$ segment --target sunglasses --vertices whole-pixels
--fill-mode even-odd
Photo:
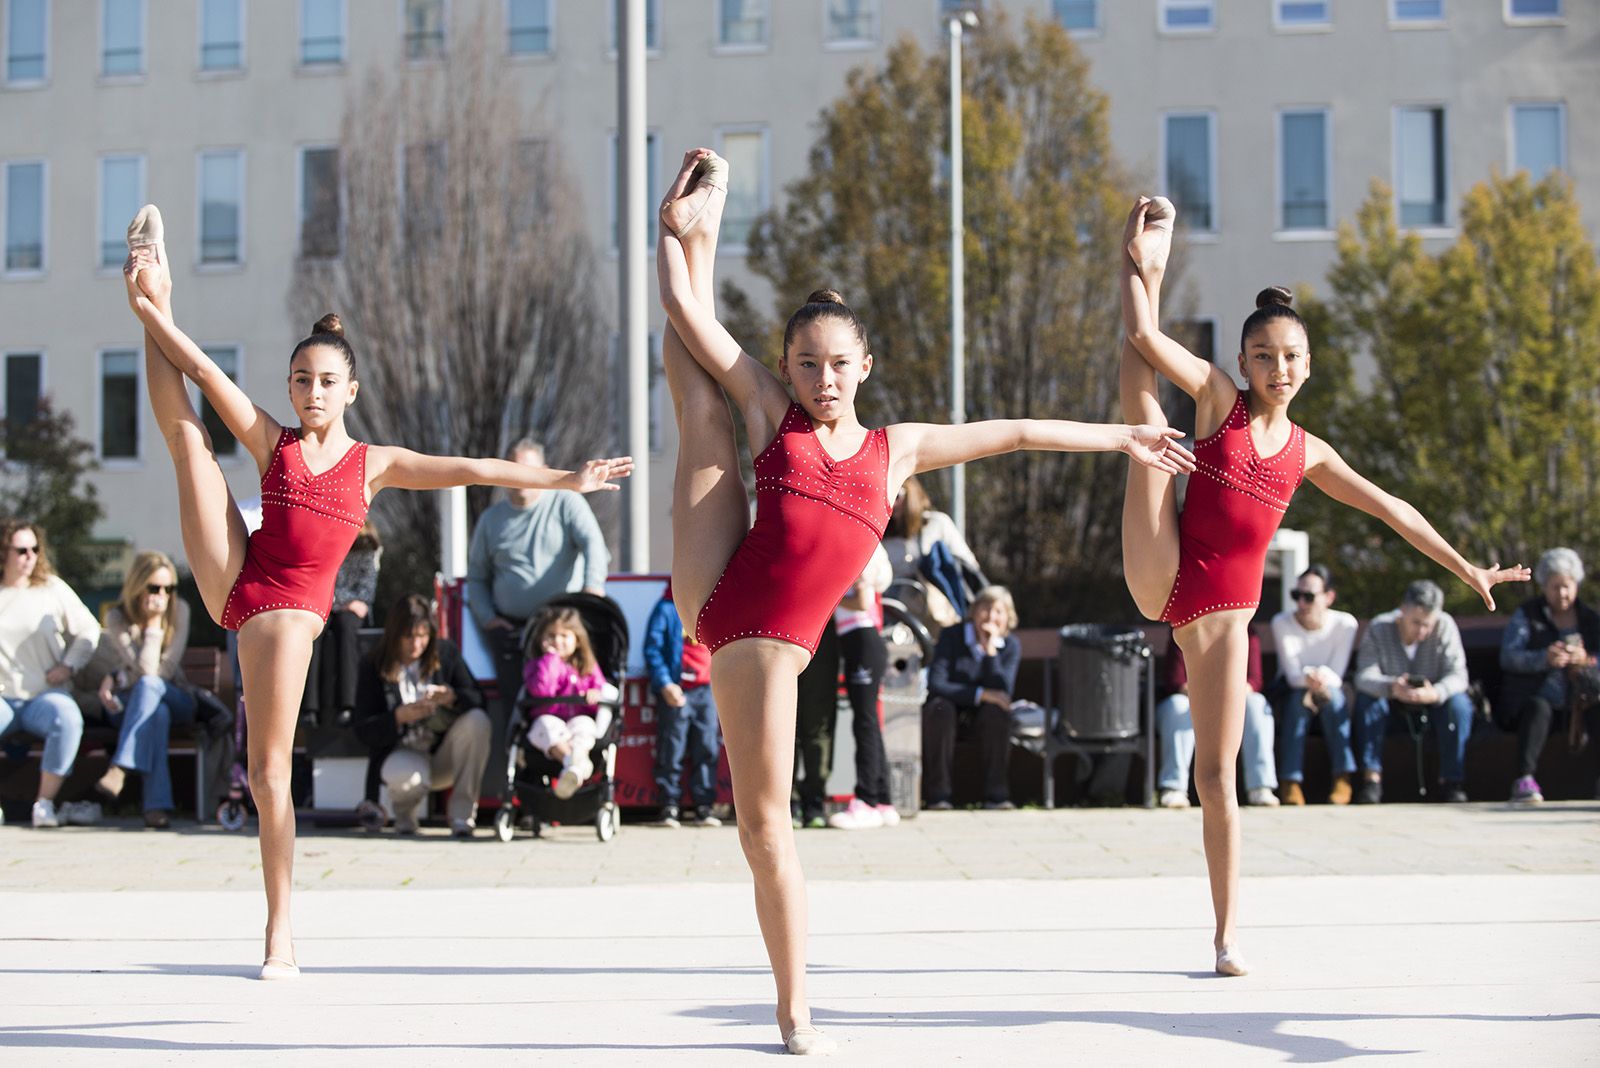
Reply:
[[[168,585],[164,585],[151,583],[146,586],[147,593],[152,595],[161,594],[171,595],[175,592],[177,588],[176,584]]]
[[[1319,594],[1313,592],[1300,590],[1294,590],[1290,592],[1290,597],[1294,600],[1301,603],[1313,603]]]
[[[18,557],[27,556],[36,556],[39,552],[38,546],[12,546],[13,551]]]

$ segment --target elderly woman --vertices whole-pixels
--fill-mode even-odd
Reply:
[[[1577,598],[1585,573],[1581,558],[1570,548],[1557,547],[1543,553],[1533,573],[1543,592],[1518,608],[1503,632],[1500,659],[1504,674],[1498,715],[1503,727],[1513,722],[1519,738],[1519,768],[1510,799],[1515,803],[1538,803],[1544,799],[1534,773],[1551,726],[1558,718],[1564,722],[1574,711],[1574,685],[1580,672],[1593,672],[1600,645],[1600,614]],[[1586,708],[1591,736],[1600,737],[1600,709]]]
[[[980,742],[984,779],[983,806],[987,809],[1012,809],[1008,788],[1011,698],[1020,662],[1020,643],[1011,633],[1018,621],[1011,593],[1002,586],[988,586],[976,594],[965,625],[948,627],[941,635],[931,657],[928,682],[929,696],[923,708],[923,790],[925,807],[931,810],[951,809],[951,764],[958,720],[976,722]]]

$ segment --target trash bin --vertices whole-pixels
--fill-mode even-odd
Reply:
[[[1057,671],[1061,712],[1059,729],[1069,738],[1091,740],[1129,739],[1141,734],[1140,687],[1151,652],[1141,628],[1124,625],[1096,624],[1076,624],[1061,627]]]
[[[920,807],[921,747],[921,709],[927,695],[919,652],[903,650],[900,656],[893,657],[880,689],[880,703],[883,719],[883,735],[889,770],[890,802],[903,818],[914,818]]]

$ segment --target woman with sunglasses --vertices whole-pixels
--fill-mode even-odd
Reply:
[[[147,828],[166,829],[174,800],[167,758],[171,725],[193,722],[197,701],[185,686],[182,665],[189,629],[189,606],[176,595],[176,569],[168,556],[155,550],[138,553],[125,578],[118,601],[107,612],[94,658],[81,674],[95,688],[98,702],[120,734],[107,771],[96,783],[96,791],[111,802],[120,798],[128,771],[138,771],[142,777],[143,818]]]
[[[1196,466],[1180,516],[1170,474],[1130,464],[1124,505],[1123,560],[1127,585],[1141,613],[1169,623],[1186,663],[1196,745],[1195,784],[1203,807],[1203,835],[1215,915],[1215,970],[1224,975],[1244,975],[1247,970],[1236,944],[1235,913],[1240,845],[1235,777],[1247,697],[1248,627],[1258,605],[1267,547],[1297,486],[1306,478],[1334,499],[1380,518],[1416,548],[1472,587],[1493,611],[1493,586],[1529,578],[1525,567],[1477,567],[1462,557],[1413,506],[1390,495],[1351,469],[1331,446],[1288,420],[1288,405],[1311,374],[1308,335],[1288,290],[1274,286],[1257,295],[1256,310],[1244,321],[1237,369],[1247,384],[1242,390],[1220,366],[1194,355],[1159,329],[1159,290],[1170,249],[1175,212],[1168,200],[1140,198],[1128,215],[1119,282],[1127,337],[1121,351],[1120,384],[1122,414],[1129,422],[1164,424],[1155,377],[1162,374],[1196,400]]]

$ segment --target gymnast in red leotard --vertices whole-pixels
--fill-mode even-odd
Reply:
[[[358,396],[354,355],[336,315],[324,316],[294,349],[289,362],[289,395],[300,425],[286,428],[255,404],[172,322],[171,285],[159,212],[146,205],[128,228],[130,253],[124,269],[128,300],[145,328],[145,369],[151,405],[176,467],[182,535],[188,564],[208,610],[224,627],[236,630],[250,740],[247,772],[260,823],[260,846],[268,910],[262,979],[298,976],[289,921],[295,819],[288,786],[293,738],[313,643],[330,612],[334,576],[360,528],[373,495],[385,488],[430,489],[472,484],[533,488],[616,489],[608,480],[628,475],[630,458],[592,461],[573,473],[498,460],[427,456],[394,446],[370,446],[351,440],[344,423],[345,410]],[[189,400],[184,378],[193,380],[226,426],[256,461],[262,480],[263,526],[248,538],[204,426]]]
[[[1129,589],[1144,615],[1169,622],[1188,667],[1191,711],[1196,738],[1194,781],[1201,798],[1205,849],[1215,913],[1216,971],[1239,976],[1247,970],[1236,944],[1235,918],[1240,842],[1234,782],[1245,709],[1248,626],[1259,600],[1266,549],[1302,477],[1339,501],[1381,518],[1416,548],[1461,578],[1493,609],[1492,586],[1529,578],[1527,568],[1477,568],[1455,551],[1412,506],[1388,494],[1352,470],[1328,444],[1289,421],[1287,406],[1310,375],[1311,356],[1304,324],[1291,307],[1290,291],[1275,287],[1262,292],[1243,326],[1237,366],[1247,385],[1242,391],[1228,374],[1159,332],[1158,304],[1175,214],[1166,199],[1140,199],[1129,215],[1120,279],[1127,339],[1122,346],[1120,378],[1122,416],[1129,421],[1165,425],[1157,394],[1157,371],[1196,399],[1196,466],[1180,516],[1170,475],[1130,464],[1124,509],[1123,562]]]
[[[669,320],[662,350],[680,436],[673,502],[673,593],[680,611],[713,650],[712,684],[729,757],[741,844],[754,877],[757,913],[778,989],[777,1020],[786,1049],[793,1053],[825,1053],[833,1044],[812,1027],[804,987],[805,894],[789,814],[795,736],[796,682],[833,610],[866,566],[883,531],[899,486],[910,474],[1022,449],[1074,451],[1117,450],[1169,474],[1190,469],[1191,459],[1170,428],[1075,423],[1055,420],[982,421],[954,426],[909,423],[871,430],[859,424],[854,405],[857,388],[874,370],[864,327],[836,292],[815,292],[787,323],[777,376],[745,353],[716,320],[712,303],[712,261],[726,190],[727,163],[704,149],[691,150],[664,203],[658,250],[660,289]],[[756,465],[757,517],[751,528],[728,399],[741,410]]]

